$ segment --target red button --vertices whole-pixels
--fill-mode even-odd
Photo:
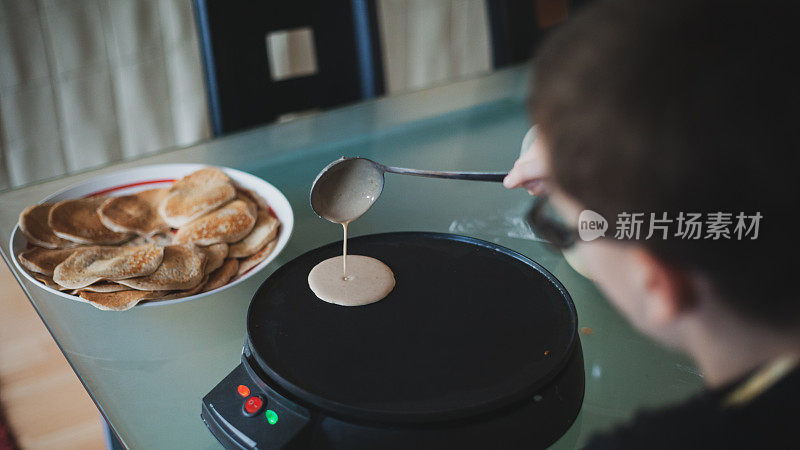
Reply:
[[[260,410],[263,405],[263,401],[259,396],[254,396],[247,399],[244,406],[245,412],[248,414],[256,414]]]
[[[247,386],[243,385],[238,385],[237,390],[238,394],[243,397],[246,397],[250,395],[250,390]]]

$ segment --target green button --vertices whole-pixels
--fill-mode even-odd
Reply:
[[[270,409],[267,409],[265,413],[266,418],[269,424],[273,425],[277,423],[278,421],[278,416],[276,412]]]

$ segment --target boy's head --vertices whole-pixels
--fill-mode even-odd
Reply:
[[[797,70],[798,14],[790,2],[759,3],[724,0],[601,1],[589,7],[550,36],[538,53],[530,105],[547,153],[554,187],[553,202],[560,209],[574,216],[582,209],[597,211],[613,226],[621,213],[644,213],[641,239],[622,243],[611,238],[576,245],[593,277],[619,307],[640,327],[666,341],[678,340],[670,326],[675,318],[697,306],[700,297],[713,297],[740,317],[765,324],[794,328],[800,327],[800,300],[794,290],[793,242],[796,238],[788,217],[797,204],[797,155],[800,144],[800,75]],[[700,240],[675,237],[679,214],[702,213],[703,230]],[[731,213],[730,239],[708,240],[709,213]],[[752,241],[753,230],[741,241],[735,235],[738,213],[750,216],[760,213],[758,237]],[[651,212],[672,219],[668,239],[662,239],[660,231],[645,241]]]

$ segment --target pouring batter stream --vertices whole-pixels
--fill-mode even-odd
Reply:
[[[315,196],[316,190],[311,193],[311,200],[318,214],[332,222],[341,224],[343,229],[343,250],[342,255],[322,261],[311,270],[308,277],[309,286],[316,296],[324,301],[344,306],[357,306],[376,302],[386,297],[392,290],[395,284],[394,276],[390,268],[377,259],[360,255],[347,255],[347,235],[348,225],[362,215],[369,209],[380,194],[382,183],[377,182],[371,168],[365,165],[343,170],[332,170],[325,172],[324,177],[317,180],[315,184],[326,183],[325,196]]]

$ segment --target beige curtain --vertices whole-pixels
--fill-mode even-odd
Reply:
[[[210,134],[201,63],[191,3],[186,0],[0,0],[0,170],[0,187],[15,186],[120,159],[140,155],[170,146],[191,143]]]
[[[0,190],[173,146],[191,143],[210,135],[209,118],[195,23],[190,0],[0,0]],[[379,16],[387,86],[390,93],[426,87],[436,83],[486,72],[491,68],[486,8],[483,0],[379,0]],[[286,38],[284,53],[301,55],[307,49],[291,48],[299,43]],[[280,65],[303,59],[291,57]]]
[[[490,42],[485,0],[378,0],[379,27],[382,35],[382,46],[388,93],[425,88],[434,84],[487,72],[491,69]]]

